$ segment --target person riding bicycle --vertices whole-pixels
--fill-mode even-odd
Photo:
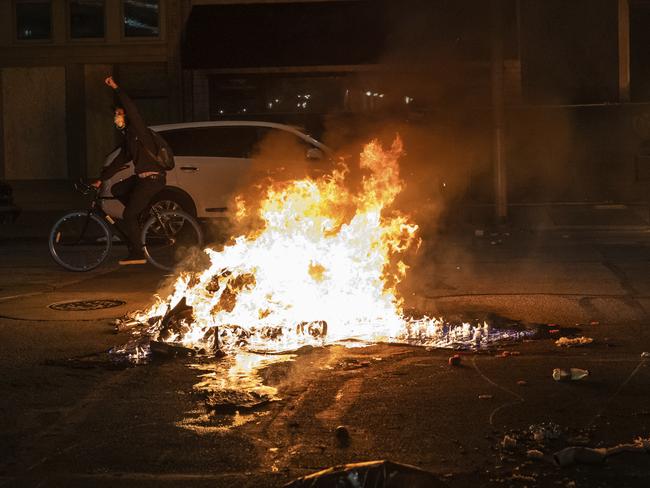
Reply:
[[[141,116],[132,100],[117,84],[110,75],[105,81],[106,85],[113,89],[120,103],[114,108],[114,124],[123,136],[121,150],[112,162],[103,168],[99,178],[91,183],[96,188],[128,165],[129,161],[133,161],[134,175],[115,185],[111,190],[125,205],[123,216],[123,229],[128,239],[128,257],[119,261],[119,265],[145,264],[146,261],[142,245],[139,218],[141,212],[147,208],[153,196],[166,186],[166,170],[155,160],[158,149],[156,141]]]

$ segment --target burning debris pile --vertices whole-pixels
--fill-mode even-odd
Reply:
[[[264,352],[288,351],[307,345],[317,346],[353,340],[359,342],[397,342],[439,347],[479,347],[504,338],[519,338],[524,332],[490,330],[487,324],[451,324],[429,317],[414,319],[405,316],[397,287],[406,275],[408,267],[400,258],[406,251],[419,245],[418,228],[407,216],[391,207],[403,187],[398,164],[403,145],[398,137],[387,151],[376,141],[369,143],[360,156],[360,169],[364,174],[356,190],[351,190],[346,179],[350,170],[341,162],[327,176],[271,184],[257,208],[248,207],[239,200],[238,219],[255,218],[261,223],[255,231],[237,237],[221,250],[204,249],[210,264],[201,272],[180,272],[168,296],[159,298],[148,310],[134,313],[130,318],[137,338],[119,351],[137,359],[148,354],[152,347],[171,347],[208,354],[241,350]]]

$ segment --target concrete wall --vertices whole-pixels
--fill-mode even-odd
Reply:
[[[37,68],[6,68],[2,70],[2,105],[4,152],[4,179],[54,179],[67,177],[66,126],[65,67],[39,67]]]
[[[588,107],[529,107],[508,113],[507,158],[511,202],[561,201],[572,202],[588,201],[643,202],[649,200],[650,184],[650,130],[644,129],[642,122],[650,119],[650,104],[630,104]]]

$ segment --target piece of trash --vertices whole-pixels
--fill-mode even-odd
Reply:
[[[123,318],[125,319],[117,319],[113,322],[115,334],[116,333],[127,331],[132,329],[138,326],[142,326],[144,324],[134,319]]]
[[[573,368],[566,369],[562,368],[554,368],[552,375],[554,380],[562,382],[563,381],[577,381],[582,379],[590,375],[590,371],[585,369]]]
[[[563,431],[561,427],[557,424],[551,422],[547,423],[535,424],[528,427],[534,441],[541,443],[546,441],[559,439],[562,435]]]
[[[493,395],[487,394],[480,394],[479,396],[478,394],[478,399],[492,399],[493,397]]]
[[[535,449],[531,449],[526,452],[526,454],[527,458],[532,459],[543,459],[544,455],[542,451]]]
[[[501,446],[505,449],[510,449],[516,447],[517,443],[517,439],[513,436],[505,435],[501,443]]]
[[[575,463],[584,464],[601,464],[605,459],[607,450],[603,448],[596,448],[579,447],[568,447],[556,452],[553,456],[555,463],[559,466],[564,467]]]
[[[160,357],[161,356],[169,357],[178,356],[191,356],[195,354],[194,350],[178,344],[170,343],[159,341],[152,340],[150,343],[150,350],[152,355]]]
[[[456,354],[448,358],[448,364],[451,366],[460,366],[462,361],[461,356],[458,354]]]
[[[527,386],[528,384],[529,383],[525,380],[519,380],[515,383],[519,386]]]
[[[413,466],[382,460],[336,466],[299,478],[285,485],[285,488],[336,488],[340,487],[369,488],[398,488],[402,487],[419,488],[447,488],[447,484],[432,473]]]
[[[484,230],[480,229],[476,229],[474,232],[474,235],[478,237],[483,237],[484,235]]]
[[[335,436],[338,442],[340,447],[345,447],[349,446],[350,440],[350,434],[348,428],[342,425],[338,425],[335,430]]]
[[[512,480],[526,482],[536,482],[537,480],[534,476],[524,475],[517,473],[513,473],[510,477],[509,479]]]
[[[650,358],[650,352],[642,352],[641,354],[641,358]]]
[[[585,336],[581,336],[573,338],[566,337],[562,337],[555,341],[555,345],[559,347],[569,347],[582,346],[590,344],[593,342],[593,339]]]

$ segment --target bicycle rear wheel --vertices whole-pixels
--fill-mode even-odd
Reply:
[[[163,270],[171,270],[195,248],[201,248],[203,244],[203,233],[200,226],[196,220],[185,212],[181,211],[170,210],[156,213],[149,218],[143,227],[142,240],[146,257],[151,264]]]
[[[97,267],[106,259],[111,247],[111,233],[107,225],[97,216],[89,212],[75,212],[65,215],[53,225],[49,238],[49,251],[56,262],[68,270],[81,272],[88,271]]]

